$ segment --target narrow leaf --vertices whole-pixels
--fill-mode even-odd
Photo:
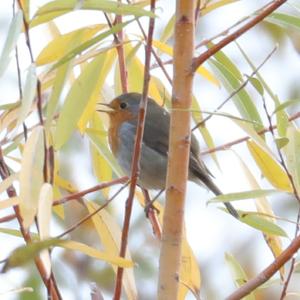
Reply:
[[[300,18],[296,16],[282,13],[272,13],[266,20],[270,22],[278,25],[283,27],[287,27],[290,26],[297,30],[300,30]]]
[[[20,209],[21,213],[24,223],[25,228],[27,228],[31,225],[33,221],[37,211],[39,194],[43,181],[44,150],[43,129],[39,126],[33,130],[24,147],[21,165],[20,176]]]
[[[273,113],[274,114],[290,106],[299,105],[300,105],[300,100],[299,98],[297,99],[293,99],[286,101],[281,104],[276,106],[276,108]]]
[[[36,94],[37,82],[36,68],[34,64],[31,64],[28,70],[28,71],[25,83],[24,88],[23,98],[21,102],[21,107],[20,109],[16,127],[17,128],[21,125],[29,113],[32,107],[33,102]]]
[[[10,61],[11,53],[17,44],[18,38],[22,30],[23,18],[22,10],[20,8],[17,13],[13,18],[9,28],[2,52],[0,58],[0,78],[4,73]]]
[[[258,215],[251,214],[247,213],[240,213],[240,217],[239,220],[244,223],[265,233],[280,236],[287,237],[287,235],[285,231],[280,227],[274,223]]]
[[[11,207],[15,205],[17,205],[21,202],[20,201],[19,197],[13,197],[5,200],[1,200],[0,203],[0,210],[3,209],[7,209],[5,208]]]
[[[97,214],[92,217],[93,222],[98,235],[104,247],[104,249],[112,255],[118,255],[120,250],[121,231],[118,225],[112,217],[103,209]],[[124,270],[123,285],[125,291],[128,299],[137,299],[137,292],[132,268]],[[92,202],[87,202],[87,207],[90,213],[94,212],[99,206]],[[127,249],[125,258],[131,260],[130,252]],[[115,272],[117,271],[116,267],[112,266]]]
[[[61,148],[67,141],[70,137],[78,122],[87,104],[94,92],[97,87],[97,81],[98,75],[101,71],[102,65],[102,57],[98,55],[94,60],[87,64],[80,75],[73,84],[67,96],[58,119],[57,124],[56,130],[54,136],[54,143],[55,149]]]
[[[3,268],[3,272],[7,271],[9,269],[22,266],[24,265],[35,258],[41,251],[50,247],[63,243],[63,241],[56,239],[48,239],[48,240],[33,242],[23,246],[17,248],[12,252]]]
[[[49,239],[50,235],[50,225],[52,209],[53,196],[52,185],[48,183],[43,183],[40,193],[39,198],[37,217],[39,229],[40,241]],[[48,250],[43,250],[40,254],[41,259],[45,267],[46,273],[47,278],[49,278],[51,274],[51,262],[50,255]]]
[[[215,197],[208,201],[208,203],[221,202],[226,202],[239,200],[252,199],[263,197],[277,193],[282,193],[279,191],[274,189],[270,189],[266,190],[258,189],[260,190],[252,190],[243,192],[233,193],[229,193],[220,195]]]
[[[35,26],[49,21],[57,17],[72,11],[76,9],[97,10],[108,13],[113,13],[119,15],[132,15],[138,17],[146,16],[151,17],[155,17],[155,15],[150,11],[145,10],[135,5],[130,4],[118,3],[114,1],[100,0],[86,0],[80,3],[75,0],[55,0],[47,3],[43,6],[39,8],[34,17],[30,25],[31,26]]]
[[[234,256],[228,253],[225,253],[225,258],[226,262],[230,269],[233,276],[234,284],[235,282],[236,287],[240,287],[245,284],[248,280],[247,276],[245,272],[240,264]],[[255,300],[255,296],[254,296],[253,292],[247,296],[242,299],[245,300]]]
[[[110,251],[104,252],[98,250],[94,248],[88,246],[82,243],[74,241],[64,241],[61,245],[60,243],[56,246],[62,247],[66,249],[72,250],[79,251],[89,256],[97,259],[102,260],[120,267],[125,268],[131,268],[135,265],[134,264],[131,260],[122,258],[116,255],[113,255]]]
[[[287,133],[287,137],[288,135],[289,142],[287,145],[286,154],[287,152],[287,163],[289,171],[293,178],[298,193],[300,193],[300,130],[293,127],[289,127]]]
[[[262,130],[263,128],[262,122],[259,114],[251,98],[244,88],[235,95],[232,99],[241,116],[247,120],[251,120],[255,122],[254,127],[256,131]],[[221,79],[225,87],[229,93],[231,93],[236,90],[240,87],[241,83],[237,77],[232,73],[222,64],[215,60],[211,60],[211,63],[219,73],[221,75]]]
[[[65,34],[58,36],[51,40],[47,46],[41,51],[36,60],[37,65],[49,64],[60,59],[68,53],[73,49],[74,49],[84,42],[88,41],[93,36],[99,31],[107,26],[102,24],[98,24],[89,27],[81,28]]]
[[[135,20],[131,20],[126,22],[117,24],[108,30],[103,33],[100,33],[100,34],[85,42],[79,46],[74,49],[73,49],[64,56],[53,66],[51,70],[52,70],[65,63],[88,48],[94,45],[109,36],[120,31],[121,30],[126,26]]]
[[[247,144],[252,156],[256,162],[262,173],[268,180],[273,186],[284,191],[291,192],[292,188],[288,177],[282,167],[272,155],[272,154],[262,147],[255,142],[251,141],[248,141]]]

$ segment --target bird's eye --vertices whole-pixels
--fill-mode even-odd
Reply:
[[[119,106],[120,106],[121,109],[123,109],[127,108],[127,103],[125,102],[121,102]]]

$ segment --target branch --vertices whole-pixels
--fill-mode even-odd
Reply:
[[[279,7],[284,4],[287,0],[275,0],[271,2],[270,1],[269,5],[265,6],[258,15],[254,17],[254,18],[239,29],[234,32],[216,44],[200,55],[194,59],[193,64],[192,71],[195,72],[200,65],[207,60],[216,53],[230,43],[235,40],[249,30],[255,26],[268,16]]]
[[[272,263],[259,274],[255,277],[251,279],[246,283],[225,299],[228,300],[237,300],[241,299],[253,291],[272,277],[283,265],[293,257],[300,247],[300,236],[297,236],[291,243]]]
[[[167,181],[166,186],[166,201],[163,220],[163,225],[162,240],[159,267],[158,300],[173,299],[178,299],[179,283],[178,279],[180,268],[183,233],[186,186],[188,174],[190,147],[190,117],[191,115],[190,108],[192,101],[192,93],[193,73],[191,70],[193,59],[194,48],[195,16],[195,1],[177,0],[176,5],[175,37],[174,48],[174,57],[172,103],[169,144],[168,159]]]
[[[88,189],[78,192],[68,195],[58,200],[53,201],[53,206],[63,204],[71,200],[79,199],[80,198],[86,195],[86,194],[94,192],[117,184],[124,183],[127,181],[128,181],[128,177],[126,176],[112,180],[108,182],[104,182]]]
[[[150,69],[152,42],[154,29],[155,19],[150,17],[149,23],[148,32],[145,55],[144,81],[142,98],[140,103],[137,127],[132,163],[131,168],[131,179],[128,197],[126,201],[125,215],[123,225],[121,244],[120,253],[120,257],[125,257],[126,253],[128,238],[129,227],[135,190],[138,179],[139,169],[139,164],[141,153],[142,142],[144,130],[145,119],[147,106],[148,96],[148,89],[150,78],[149,67]],[[119,266],[117,270],[117,275],[115,288],[113,300],[118,300],[121,298],[122,282],[123,275],[124,269]],[[151,0],[150,8],[153,13],[155,9],[155,0]]]

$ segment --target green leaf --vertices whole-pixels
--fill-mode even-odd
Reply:
[[[275,141],[276,144],[279,149],[280,149],[287,145],[289,141],[289,139],[285,137],[281,137],[283,138],[276,138]]]
[[[43,250],[56,245],[64,243],[63,242],[63,241],[53,238],[55,239],[50,239],[42,241],[39,241],[27,244],[27,245],[16,248],[11,254],[5,264],[2,271],[5,272],[9,269],[22,266],[24,265],[33,259]]]
[[[290,106],[299,105],[300,105],[300,100],[299,98],[297,99],[293,99],[286,101],[281,104],[277,105],[276,108],[273,113],[274,114]]]
[[[233,98],[233,102],[243,118],[247,120],[251,120],[255,122],[254,127],[257,132],[263,129],[262,121],[258,112],[251,98],[247,92],[242,88]],[[226,68],[226,66],[215,60],[210,60],[211,63],[219,73],[222,81],[225,87],[229,93],[231,93],[239,88],[241,84],[238,78]]]
[[[165,43],[172,36],[174,32],[175,17],[174,13],[169,20],[162,33],[159,40],[163,43]]]
[[[0,77],[3,75],[9,63],[12,50],[16,47],[17,41],[22,29],[23,19],[23,17],[22,10],[19,10],[15,16],[14,16],[10,25],[1,55],[0,60]]]
[[[256,78],[254,77],[250,77],[249,80],[252,85],[257,91],[262,97],[264,94],[264,88],[260,81]]]
[[[286,14],[282,13],[273,13],[265,20],[278,25],[285,28],[290,26],[294,28],[295,29],[300,30],[300,18],[296,16]]]
[[[76,0],[55,0],[57,1],[52,1],[39,8],[30,24],[31,27],[47,22],[57,17],[77,9],[92,10],[99,10],[103,12],[109,13],[113,13],[119,15],[132,15],[136,17],[148,16],[149,17],[155,17],[155,15],[150,11],[145,10],[136,5],[130,4],[119,3],[114,1],[100,0],[87,0],[80,2]]]
[[[300,191],[300,139],[300,130],[293,127],[289,127],[287,132],[287,136],[289,140],[289,142],[286,149],[287,160],[287,164],[289,171],[293,178],[298,194]]]
[[[78,122],[90,98],[94,93],[96,88],[98,75],[101,71],[103,57],[100,55],[87,64],[80,75],[73,84],[67,96],[58,119],[56,128],[54,136],[54,144],[56,150],[62,147],[70,137]]]
[[[236,287],[240,287],[245,284],[248,280],[247,276],[245,272],[240,264],[234,256],[228,253],[225,253],[225,258],[226,262],[230,269],[233,276],[234,284],[235,282]],[[255,296],[254,296],[253,292],[247,296],[242,299],[244,300],[255,300]]]
[[[64,85],[65,82],[67,78],[68,72],[70,66],[70,62],[61,66],[57,69],[53,84],[52,89],[51,95],[48,102],[47,101],[46,117],[45,128],[49,129],[50,126],[56,111],[59,101]]]
[[[253,199],[263,197],[278,193],[282,193],[280,191],[273,189],[267,189],[265,190],[260,189],[256,190],[252,190],[243,192],[223,194],[215,197],[208,201],[207,203],[224,202],[236,201],[238,200]]]
[[[240,217],[239,220],[244,223],[258,230],[268,234],[271,234],[279,236],[287,237],[287,235],[285,231],[280,227],[274,223],[261,216],[257,215],[251,213],[251,214],[246,212],[244,213],[239,212]]]
[[[118,163],[115,158],[112,154],[106,142],[101,138],[101,134],[95,130],[88,129],[87,128],[86,133],[90,140],[99,152],[106,160],[110,165],[116,175],[120,177],[124,175],[124,174]]]
[[[230,58],[223,53],[225,52],[219,51],[214,55],[215,60],[217,61],[225,67],[237,80],[242,82],[243,78],[242,74],[232,61],[229,59]],[[214,45],[213,43],[209,43],[209,48],[213,46]]]
[[[79,54],[83,51],[97,43],[107,37],[113,34],[118,32],[122,29],[129,24],[134,21],[134,19],[129,21],[122,23],[117,24],[107,31],[98,35],[87,41],[82,44],[74,49],[73,49],[63,57],[55,64],[54,65],[51,70],[52,70],[65,63]]]
[[[23,97],[21,102],[21,106],[20,110],[16,127],[17,128],[20,126],[25,119],[29,113],[32,107],[33,102],[36,95],[37,87],[37,81],[36,68],[34,64],[31,64],[28,70],[24,88]]]
[[[285,136],[287,127],[289,123],[287,113],[286,115],[285,111],[281,110],[276,113],[277,124],[278,134],[281,136]],[[280,105],[280,102],[278,97],[271,89],[260,74],[259,72],[256,72],[256,76],[260,82],[264,89],[270,96],[272,100],[273,100],[276,107]],[[240,46],[236,41],[236,45],[251,68],[253,72],[257,70],[255,66],[251,61],[244,50]]]

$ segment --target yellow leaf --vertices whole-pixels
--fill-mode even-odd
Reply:
[[[121,231],[118,225],[110,215],[103,209],[99,213],[93,216],[92,218],[95,228],[104,247],[104,249],[112,255],[118,255],[120,250]],[[133,269],[124,269],[123,286],[126,293],[128,299],[137,299],[137,292],[133,273]],[[87,202],[86,205],[90,213],[94,212],[99,206],[92,202]],[[127,259],[131,260],[130,254],[127,249],[126,258]],[[117,270],[115,266],[112,266],[115,272]]]
[[[78,122],[78,126],[81,133],[83,133],[85,130],[87,122],[90,120],[96,109],[96,105],[99,100],[99,95],[102,88],[107,78],[108,73],[110,72],[113,64],[116,58],[116,53],[115,48],[104,53],[99,54],[98,57],[100,58],[101,64],[101,68],[98,73],[97,76],[95,88],[85,108],[83,113],[80,118]]]
[[[55,149],[59,149],[67,142],[78,123],[86,107],[95,96],[95,93],[99,92],[99,88],[97,85],[97,81],[98,75],[102,68],[103,57],[99,55],[86,65],[84,69],[79,76],[75,81],[69,91],[67,95],[59,116],[54,136],[54,143]]]
[[[181,262],[180,271],[180,283],[182,283],[179,288],[179,295],[178,299],[185,299],[186,294],[188,291],[192,291],[194,295],[200,295],[201,278],[198,264],[194,254],[186,239],[186,235],[184,232],[184,238],[182,242],[183,243],[182,250]]]
[[[112,169],[109,163],[101,152],[98,151],[95,145],[91,142],[90,143],[91,152],[92,158],[92,164],[94,172],[97,178],[100,182],[104,181],[108,181],[112,179]],[[102,122],[97,113],[94,113],[91,124],[92,128],[103,130],[103,126]],[[102,190],[102,192],[107,198],[109,195],[109,188],[107,188]],[[100,135],[99,137],[101,140],[102,138],[104,143],[105,142],[106,136],[101,137]]]
[[[65,218],[65,216],[64,205],[57,205],[53,207],[53,211],[60,219],[64,220]],[[63,196],[62,195],[58,187],[54,183],[53,189],[54,199],[59,199]]]
[[[75,193],[77,190],[72,184],[72,183],[56,174],[55,174],[54,178],[54,182],[58,187],[62,188],[67,191],[71,193]]]
[[[272,252],[275,258],[281,254],[283,250],[282,247],[281,237],[277,235],[273,235],[264,233],[264,238],[268,246]],[[271,217],[274,216],[274,213],[270,204],[266,198],[265,197],[261,197],[256,199],[255,200],[256,207],[258,212],[269,215],[270,217],[263,217],[265,218],[269,221],[274,222],[276,225],[275,218]],[[242,159],[238,156],[237,156],[243,169],[247,179],[252,189],[260,189],[260,187],[255,178],[247,166]],[[283,266],[280,270],[281,277],[284,278],[284,268]]]
[[[201,9],[201,14],[202,16],[209,13],[210,12],[218,8],[228,4],[232,4],[231,3],[239,1],[240,0],[220,0],[220,1],[212,3],[210,3],[203,9]]]
[[[274,187],[288,192],[292,191],[291,185],[289,179],[287,175],[280,164],[276,160],[273,156],[267,149],[263,148],[254,141],[247,141],[247,145],[253,157],[256,162],[262,173]]]
[[[218,79],[209,71],[205,68],[206,67],[201,66],[196,70],[197,73],[212,83],[220,87],[220,83]],[[169,56],[173,57],[173,48],[164,43],[161,42],[157,40],[153,40],[153,46],[155,47],[164,53],[169,55]]]
[[[191,291],[195,295],[199,295],[201,284],[201,277],[198,263],[194,254],[186,238],[186,233],[184,229],[182,244],[181,264],[179,278],[180,283],[178,299],[184,299],[188,291]],[[164,209],[158,201],[155,201],[154,206],[159,211],[158,220],[162,227],[163,219]],[[140,203],[144,207],[145,205],[144,196],[140,191],[136,191],[135,195]]]
[[[37,211],[40,188],[41,188],[43,181],[44,152],[43,128],[40,125],[33,130],[24,147],[21,165],[20,176],[20,210],[24,223],[24,227],[27,228],[31,225],[34,220]]]
[[[135,265],[134,264],[131,260],[125,259],[113,254],[109,251],[105,252],[103,252],[79,242],[67,240],[57,246],[59,246],[67,249],[79,251],[87,255],[100,260],[103,260],[114,265],[125,268],[131,268]]]
[[[123,46],[125,50],[128,79],[128,90],[132,92],[136,92],[141,93],[143,88],[143,81],[142,79],[144,75],[144,67],[140,60],[136,54],[136,53],[140,46],[140,44],[134,47],[129,43]],[[164,102],[157,87],[155,81],[150,80],[149,85],[149,96],[156,100],[160,104]],[[119,68],[120,67],[116,66],[115,77],[115,84],[116,94],[118,95],[122,93],[120,81]]]
[[[0,203],[0,210],[3,209],[5,209],[12,206],[17,205],[21,202],[20,201],[19,197],[13,197],[5,200],[1,200]]]
[[[51,63],[58,60],[63,57],[67,53],[68,53],[82,43],[88,40],[100,30],[107,26],[102,24],[98,24],[92,26],[79,29],[59,36],[55,38],[41,51],[36,60],[37,65],[42,65]]]

